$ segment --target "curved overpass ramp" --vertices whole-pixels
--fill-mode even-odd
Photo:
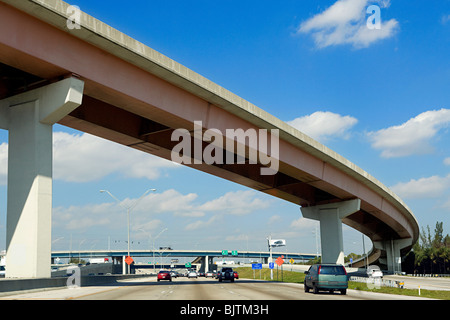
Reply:
[[[376,179],[340,155],[257,107],[187,68],[86,14],[81,12],[79,25],[72,29],[67,26],[68,4],[58,0],[0,0],[0,27],[7,31],[0,35],[0,66],[4,76],[0,85],[2,104],[0,114],[10,118],[9,109],[27,91],[46,92],[63,81],[73,90],[82,87],[82,100],[51,111],[42,123],[50,124],[59,123],[169,160],[180,141],[172,139],[175,131],[182,129],[188,133],[192,149],[187,165],[194,168],[291,202],[303,208],[317,208],[316,216],[308,215],[322,222],[320,216],[332,206],[338,220],[362,232],[373,241],[382,261],[392,270],[398,269],[399,257],[408,251],[418,238],[419,228],[414,215],[402,200]],[[223,133],[230,129],[259,132],[264,129],[270,132],[266,148],[248,141],[238,141],[224,134],[222,147],[230,140],[234,143],[223,153],[223,161],[208,163],[197,158],[195,148],[200,146],[202,154],[210,145],[201,137],[209,129]],[[8,249],[14,240],[14,233],[20,232],[13,214],[8,213],[8,230],[13,230],[8,237]],[[244,146],[245,160],[233,155],[234,162],[225,161],[226,156],[236,153],[239,146]],[[339,207],[350,202],[356,205],[353,211],[344,215],[339,214]],[[271,159],[271,163],[260,161],[250,161],[254,151]],[[276,167],[271,174],[262,174],[262,169],[276,162]],[[1,120],[0,126],[11,131],[11,121]],[[200,132],[193,124],[200,124]]]

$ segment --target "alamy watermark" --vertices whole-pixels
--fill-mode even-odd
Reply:
[[[368,29],[373,30],[380,30],[381,28],[381,8],[377,5],[372,5],[367,8],[366,13],[370,15],[367,20],[366,24]]]
[[[75,266],[72,266],[67,269],[67,275],[70,275],[67,280],[66,282],[66,286],[70,289],[79,288],[81,287],[81,270],[79,267]]]
[[[66,9],[66,13],[68,16],[66,23],[68,29],[71,30],[77,29],[77,30],[81,29],[81,11],[80,7],[71,5]]]
[[[209,165],[238,164],[261,164],[260,175],[275,175],[279,169],[279,130],[255,129],[226,129],[224,133],[217,129],[209,129],[204,132],[202,121],[194,121],[193,136],[190,131],[186,129],[178,129],[174,130],[171,136],[171,141],[175,141],[180,142],[175,145],[171,152],[171,160],[176,163],[189,165],[194,164],[201,164],[205,163]]]

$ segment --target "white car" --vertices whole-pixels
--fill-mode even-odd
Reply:
[[[367,274],[369,278],[383,278],[383,273],[380,269],[379,266],[372,265],[370,266],[369,266],[367,270]]]
[[[197,272],[193,271],[190,271],[188,274],[188,278],[198,278],[198,276]]]

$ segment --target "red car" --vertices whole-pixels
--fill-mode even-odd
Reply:
[[[172,281],[172,279],[171,275],[169,271],[160,271],[157,276],[157,281],[159,282],[161,280],[167,280]]]
[[[237,272],[235,270],[234,273],[234,277],[235,279],[239,279],[239,276]]]

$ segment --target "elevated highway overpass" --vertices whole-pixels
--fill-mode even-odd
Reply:
[[[131,250],[130,255],[135,258],[142,257],[153,257],[154,254],[158,258],[160,256],[173,258],[184,257],[209,257],[213,258],[218,257],[223,257],[227,260],[231,260],[236,258],[267,259],[271,256],[269,252],[250,251],[237,251],[237,255],[231,255],[231,250],[229,255],[223,256],[221,250]],[[68,258],[72,257],[79,258],[95,258],[112,257],[121,258],[128,255],[128,251],[124,250],[101,250],[89,251],[53,251],[51,255],[52,259],[59,258]],[[287,259],[302,260],[308,260],[313,259],[317,256],[316,254],[300,253],[278,252],[272,252],[272,257],[275,259],[282,256],[286,257]]]
[[[7,277],[50,277],[51,237],[52,126],[57,123],[170,160],[180,140],[173,140],[174,133],[183,129],[190,147],[184,150],[185,165],[237,183],[298,205],[305,217],[320,221],[323,259],[327,262],[343,262],[342,222],[367,235],[375,243],[372,256],[392,270],[399,270],[401,257],[408,252],[419,236],[419,226],[412,212],[402,200],[374,177],[333,151],[252,104],[156,51],[82,12],[77,28],[68,28],[68,4],[59,0],[0,0],[0,28],[9,31],[0,33],[0,128],[9,130],[8,205],[7,220]],[[241,141],[225,134],[216,144],[223,149],[222,157],[211,163],[201,157],[212,146],[202,139],[204,133],[225,132],[229,129],[270,133],[265,145]],[[247,159],[243,160],[237,149],[243,146]],[[256,153],[260,156],[255,162],[252,156]]]
[[[203,271],[209,271],[212,267],[214,258],[222,258],[226,261],[232,261],[235,259],[250,259],[267,264],[271,255],[273,260],[282,257],[288,264],[290,259],[299,260],[310,260],[316,258],[317,254],[300,253],[278,252],[244,251],[237,251],[235,255],[231,255],[232,251],[228,250],[229,254],[224,256],[221,250],[130,250],[130,255],[133,259],[140,258],[155,258],[158,262],[162,258],[194,258],[193,263],[200,264]],[[111,258],[113,261],[123,265],[123,271],[126,272],[124,260],[128,254],[128,250],[97,250],[91,251],[87,250],[79,251],[53,251],[51,255],[53,261],[58,258],[62,259],[67,258],[78,258],[82,259],[103,258]],[[140,268],[145,267],[151,268],[154,266],[139,265]]]

